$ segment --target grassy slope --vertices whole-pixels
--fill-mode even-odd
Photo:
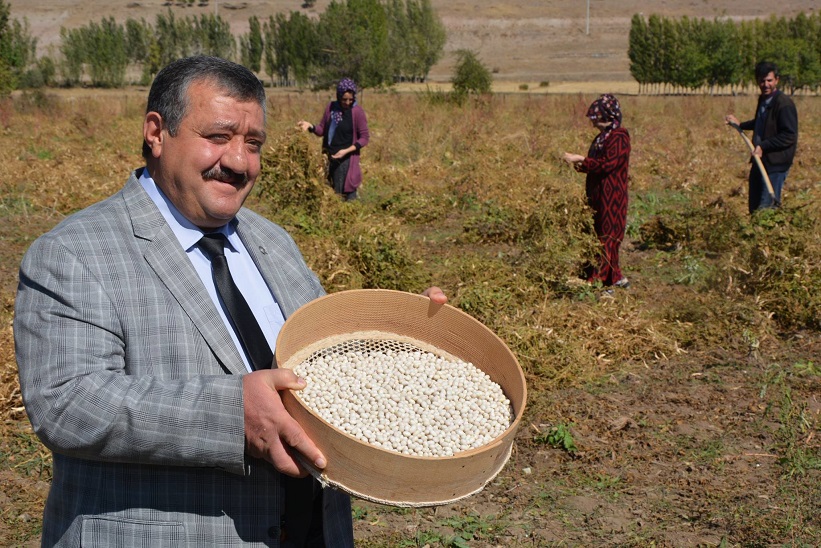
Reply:
[[[584,151],[593,135],[583,115],[592,95],[498,96],[459,108],[431,96],[368,93],[362,98],[371,123],[372,142],[363,155],[363,201],[341,205],[319,181],[318,142],[293,130],[295,119],[319,116],[325,94],[272,96],[266,172],[249,204],[289,228],[330,291],[359,287],[388,287],[416,291],[433,282],[446,288],[454,304],[488,324],[517,352],[531,387],[528,415],[512,463],[489,490],[467,504],[431,511],[397,512],[358,504],[357,536],[376,546],[446,544],[454,533],[465,533],[477,546],[607,542],[672,545],[685,538],[706,543],[755,544],[756,540],[817,542],[821,530],[814,509],[819,498],[819,321],[821,300],[819,170],[821,142],[810,130],[802,133],[798,161],[791,172],[782,211],[746,216],[746,157],[741,139],[719,121],[726,111],[749,115],[754,97],[686,98],[622,97],[626,124],[633,138],[629,223],[623,266],[634,287],[610,297],[575,280],[579,265],[593,249],[581,177],[558,161],[561,151]],[[0,108],[0,154],[7,176],[2,178],[3,330],[0,340],[0,412],[5,420],[0,445],[0,544],[15,544],[36,535],[49,472],[48,457],[26,429],[15,378],[10,325],[17,263],[31,240],[68,214],[115,191],[139,160],[141,95],[114,92],[105,98],[55,103],[41,96]],[[580,450],[574,455],[533,439],[560,424],[569,425]],[[797,101],[803,129],[820,126],[821,101],[801,96]],[[761,461],[760,466],[738,467],[750,457]]]

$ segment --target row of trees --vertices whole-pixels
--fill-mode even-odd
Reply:
[[[312,19],[300,12],[280,13],[261,21],[257,16],[249,18],[249,32],[235,39],[226,20],[215,14],[176,17],[171,10],[157,14],[154,23],[130,18],[123,23],[107,18],[73,29],[62,28],[58,56],[35,59],[36,40],[29,38],[27,24],[9,21],[9,5],[0,0],[0,81],[5,71],[14,73],[13,87],[37,84],[73,86],[86,81],[97,87],[123,87],[130,73],[141,74],[140,82],[147,85],[161,67],[180,57],[200,53],[238,61],[257,73],[266,72],[273,85],[305,85],[323,89],[343,76],[353,77],[363,88],[389,85],[399,80],[425,80],[432,66],[442,57],[446,38],[445,28],[427,0],[333,0],[318,18]]]
[[[351,76],[364,87],[375,87],[401,80],[424,81],[435,63],[441,58],[446,40],[446,31],[441,21],[434,11],[429,0],[348,0],[344,3],[333,1],[316,21],[299,12],[293,11],[287,16],[281,13],[271,17],[262,25],[263,60],[265,69],[276,85],[310,84],[323,88],[343,76]]]
[[[0,97],[19,86],[24,75],[29,66],[36,61],[36,39],[31,38],[27,22],[22,23],[15,19],[11,19],[10,6],[2,0],[0,0]]]
[[[781,73],[781,83],[792,92],[799,89],[818,90],[821,85],[821,12],[808,16],[802,13],[792,19],[772,17],[765,20],[756,19],[737,22],[724,18],[712,20],[686,18],[674,19],[653,15],[646,19],[641,15],[634,15],[631,22],[628,53],[631,73],[640,86],[640,92],[663,92],[697,90],[713,92],[720,87],[733,90],[755,84],[753,70],[756,63],[762,59],[777,63]]]

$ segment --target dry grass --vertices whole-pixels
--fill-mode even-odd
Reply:
[[[655,368],[681,359],[713,364],[747,360],[751,355],[809,361],[818,347],[821,310],[821,238],[816,228],[821,218],[821,139],[809,129],[821,125],[821,99],[797,98],[802,130],[798,161],[789,175],[782,211],[746,216],[746,155],[740,138],[720,122],[724,112],[751,113],[754,97],[622,97],[626,125],[632,134],[631,199],[623,267],[635,285],[610,297],[578,280],[579,268],[595,251],[581,177],[558,160],[563,151],[584,152],[594,134],[582,115],[594,94],[498,95],[458,107],[429,94],[367,93],[362,98],[372,130],[372,143],[363,152],[364,185],[359,203],[340,203],[323,181],[318,139],[293,129],[297,119],[319,117],[326,94],[272,94],[264,173],[248,205],[284,225],[295,236],[309,262],[330,291],[363,287],[384,287],[417,291],[432,283],[445,287],[452,303],[480,319],[500,335],[517,353],[531,385],[531,414],[550,405],[550,390],[581,385],[637,368]],[[11,319],[16,268],[29,242],[65,216],[119,189],[131,169],[140,165],[141,94],[126,92],[68,102],[41,95],[18,99],[0,134],[0,158],[7,174],[0,182],[4,242],[2,335],[0,339],[0,415],[4,444],[22,450],[17,437],[23,417],[12,352]],[[13,462],[0,460],[0,469],[26,474]],[[17,526],[2,540],[28,538]]]

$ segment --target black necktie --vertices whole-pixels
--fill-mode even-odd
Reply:
[[[254,369],[272,368],[273,355],[263,333],[250,308],[234,282],[230,272],[224,252],[225,238],[222,233],[208,233],[200,239],[199,244],[211,260],[213,278],[218,291],[227,310],[235,331]],[[284,522],[287,537],[295,546],[303,546],[317,526],[321,532],[321,496],[317,501],[318,508],[314,508],[314,479],[310,476],[299,478],[281,475],[281,480],[285,490],[285,511]]]
[[[273,360],[273,354],[258,323],[246,301],[237,287],[232,278],[224,252],[225,236],[219,233],[210,233],[203,236],[199,244],[211,260],[213,278],[218,291],[243,348],[254,369],[264,369],[271,368]]]

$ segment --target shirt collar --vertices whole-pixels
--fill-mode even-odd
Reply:
[[[760,99],[760,103],[762,107],[769,107],[772,103],[773,99],[775,98],[777,94],[781,92],[781,91],[777,89],[771,94],[765,98],[762,96]]]

